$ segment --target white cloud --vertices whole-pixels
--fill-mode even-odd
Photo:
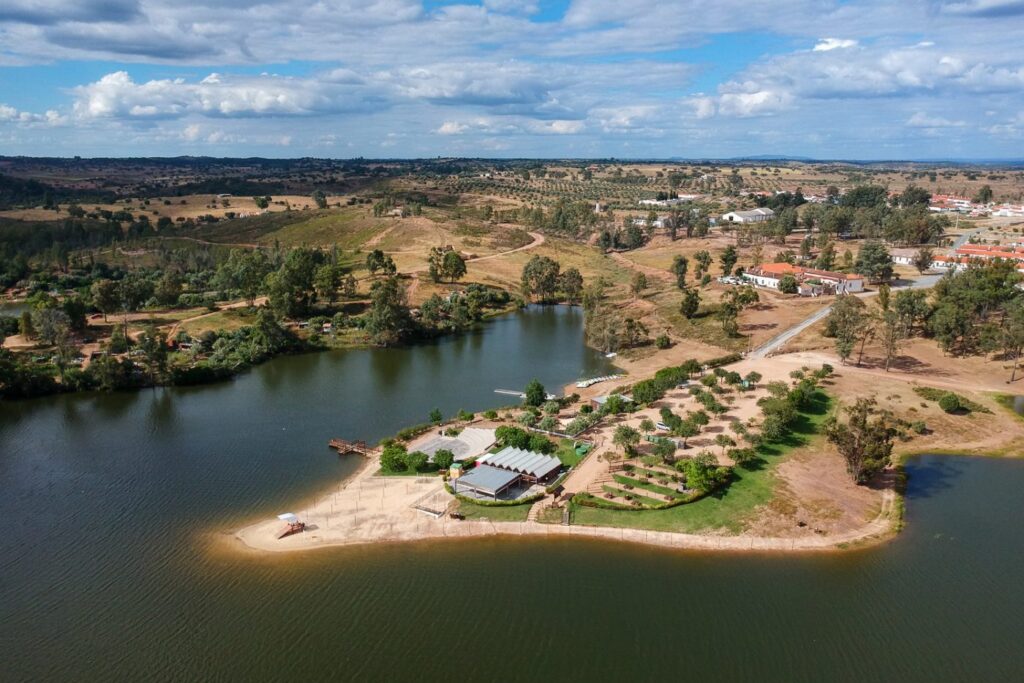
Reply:
[[[938,116],[933,116],[929,115],[924,112],[916,112],[907,120],[906,125],[917,128],[937,128],[962,127],[967,125],[965,121],[959,120],[951,120]]]
[[[435,132],[441,135],[458,135],[466,132],[469,128],[469,126],[465,124],[452,121],[445,121]]]
[[[813,51],[817,52],[821,52],[854,47],[858,45],[858,41],[850,39],[824,38],[813,47]]]
[[[313,79],[300,79],[266,75],[254,77],[222,77],[214,73],[197,83],[189,83],[182,79],[163,79],[136,83],[125,70],[103,76],[99,81],[73,89],[75,114],[81,118],[124,118],[128,119],[177,118],[192,114],[214,117],[297,116],[359,109],[365,103],[361,97],[352,98],[353,92],[349,86],[322,83]]]

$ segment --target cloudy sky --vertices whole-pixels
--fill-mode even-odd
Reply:
[[[372,157],[482,156],[579,157],[721,157],[768,154],[857,159],[1024,158],[1024,0],[486,0],[450,2],[437,0],[1,0],[0,5],[0,154],[83,156],[162,155]]]

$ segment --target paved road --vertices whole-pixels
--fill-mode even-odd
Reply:
[[[971,231],[966,232],[961,235],[953,242],[952,246],[952,250],[954,251],[965,244],[972,236],[979,233],[984,231],[986,229],[982,228]]]
[[[832,309],[832,304],[817,311],[804,320],[772,338],[748,354],[748,358],[757,359],[765,358],[812,325],[826,317]],[[917,279],[904,284],[899,284],[892,287],[893,290],[904,289],[923,289],[933,287],[942,275],[924,275]],[[876,296],[878,292],[877,290],[860,295],[864,298]]]

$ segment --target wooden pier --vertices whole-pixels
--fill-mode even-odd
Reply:
[[[373,457],[376,453],[377,449],[369,446],[365,441],[350,441],[336,438],[329,441],[329,447],[338,451],[339,455],[356,454],[366,457]]]

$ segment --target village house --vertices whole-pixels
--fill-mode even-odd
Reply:
[[[798,283],[798,293],[802,296],[817,296],[823,294],[842,294],[864,292],[864,279],[862,275],[841,273],[797,266],[784,262],[750,267],[744,274],[744,278],[751,282],[756,286],[778,290],[784,275],[792,275]]]
[[[724,214],[722,217],[723,222],[738,223],[744,224],[762,222],[772,219],[775,214],[773,210],[769,208],[756,208],[756,209],[745,211],[735,211]]]
[[[956,250],[956,255],[972,259],[981,259],[985,260],[998,259],[1008,260],[1018,262],[1024,262],[1024,248],[1008,246],[992,245],[964,244]]]
[[[992,208],[991,215],[995,217],[1024,217],[1024,205],[1002,204]]]

